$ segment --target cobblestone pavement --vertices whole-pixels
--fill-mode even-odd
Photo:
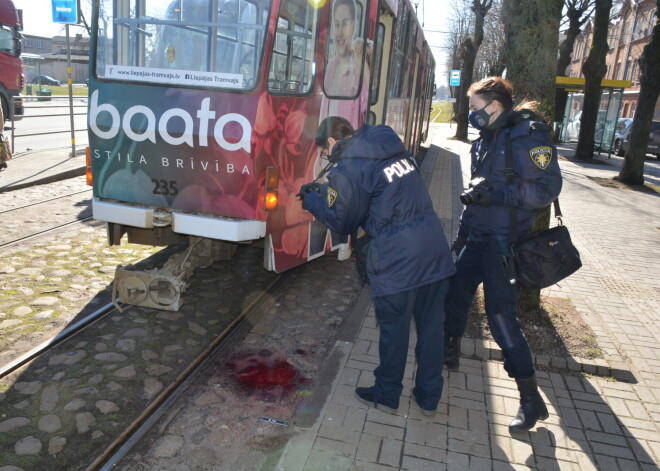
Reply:
[[[62,181],[30,187],[15,191],[0,194],[0,243],[7,243],[39,232],[60,225],[91,216],[91,199],[92,191],[90,187],[86,185],[84,177],[77,177]]]
[[[247,295],[276,276],[263,270],[261,249],[247,247],[240,249],[230,269],[215,266],[194,277],[179,314],[135,307],[123,314],[116,313],[89,328],[83,336],[60,346],[55,352],[0,381],[0,470],[7,471],[42,469],[82,469],[158,394],[247,302]],[[287,411],[309,395],[300,386],[309,387],[351,310],[361,286],[351,263],[338,263],[333,256],[322,259],[292,275],[294,282],[306,283],[305,289],[292,288],[273,306],[269,321],[256,327],[231,359],[219,360],[218,372],[227,373],[226,360],[237,365],[231,374],[210,379],[228,388],[231,394],[221,396],[228,409],[242,416],[235,416],[237,426],[221,428],[239,461],[245,462],[241,430],[254,431],[254,415],[258,409],[243,400],[245,396],[253,397],[256,404],[265,404],[261,415],[287,418]],[[0,321],[2,326],[0,364],[6,363],[47,338],[109,300],[110,285],[116,265],[147,259],[142,265],[153,266],[165,257],[161,249],[129,244],[108,248],[103,224],[92,223],[6,249],[0,268]],[[40,200],[85,189],[80,178],[3,193],[0,198],[6,210]],[[68,222],[77,205],[51,202],[48,209],[32,206],[19,211],[11,225],[27,232],[53,226],[61,216]],[[265,390],[236,381],[237,371],[255,364],[283,366],[283,378],[294,371],[296,381]],[[255,453],[254,460],[267,460],[273,443],[282,443],[281,438],[256,434],[247,447]],[[231,419],[224,409],[218,409],[217,398],[206,396],[210,409],[197,408],[196,414],[214,412],[211,424]],[[204,462],[204,453],[193,453],[190,463]],[[195,443],[209,427],[194,431]],[[155,455],[168,456],[168,444]],[[297,291],[309,293],[303,300]]]

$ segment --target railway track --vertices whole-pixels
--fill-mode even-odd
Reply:
[[[111,471],[131,450],[134,446],[172,406],[175,402],[196,378],[204,371],[207,364],[232,345],[234,340],[239,338],[246,330],[257,322],[259,316],[269,307],[268,300],[272,300],[280,285],[287,279],[291,272],[286,272],[278,276],[247,305],[240,313],[177,377],[127,428],[87,467],[87,471]]]
[[[92,220],[91,209],[86,208],[81,211],[79,207],[81,203],[79,199],[79,195],[91,193],[91,189],[85,189],[50,198],[42,199],[18,206],[0,211],[0,224],[3,228],[0,238],[0,248],[6,248],[82,223]]]
[[[11,247],[20,243],[28,241],[37,238],[41,236],[47,235],[72,226],[93,220],[93,217],[90,216],[77,219],[73,221],[67,222],[48,229],[42,230],[32,234],[5,242],[0,243],[0,248],[4,248]]]
[[[5,393],[5,400],[0,402],[0,414],[9,420],[18,413],[22,420],[30,420],[35,427],[28,437],[43,436],[43,427],[35,429],[43,414],[45,397],[49,392],[58,397],[76,398],[86,406],[75,411],[66,402],[58,403],[48,416],[60,424],[71,424],[72,430],[64,435],[70,452],[58,453],[57,457],[38,455],[19,459],[31,469],[109,469],[124,456],[139,439],[204,368],[208,361],[241,336],[277,298],[277,291],[290,274],[279,275],[263,272],[261,265],[262,251],[246,246],[229,262],[200,271],[186,293],[187,300],[179,313],[130,306],[121,313],[108,304],[87,316],[76,319],[60,334],[0,368],[0,387]],[[8,434],[0,434],[0,463],[14,463],[15,445]],[[27,410],[17,410],[11,406],[25,398],[23,386],[27,385],[44,385],[39,393],[28,399],[37,401]],[[99,412],[99,403],[116,404],[117,412]],[[80,421],[81,413],[87,417],[94,428],[85,433]],[[159,384],[157,394],[145,393],[143,384]],[[94,440],[88,436],[94,431]]]
[[[18,207],[14,207],[0,211],[0,214],[3,214],[23,209],[41,204],[43,204],[65,198],[85,193],[89,193],[92,191],[90,187],[89,189],[87,189],[70,193],[43,200],[37,201],[19,206]]]

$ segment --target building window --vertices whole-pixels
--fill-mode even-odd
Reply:
[[[44,48],[43,41],[36,41],[36,49],[42,49]]]

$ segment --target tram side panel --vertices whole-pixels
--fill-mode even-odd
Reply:
[[[344,116],[357,128],[367,120],[370,76],[387,77],[386,71],[370,71],[379,6],[376,0],[335,0],[318,9],[306,0],[239,0],[242,14],[220,18],[222,28],[213,27],[203,0],[173,1],[165,11],[149,9],[156,1],[118,0],[100,0],[94,12],[93,62],[89,114],[91,171],[93,176],[95,215],[111,224],[110,239],[116,243],[126,229],[142,236],[139,243],[169,243],[170,238],[148,237],[162,231],[177,235],[194,235],[229,241],[245,241],[266,237],[265,266],[279,272],[306,262],[340,246],[346,240],[327,230],[302,209],[295,196],[302,184],[313,180],[327,163],[318,157],[314,139],[318,123],[327,116]],[[410,110],[412,69],[393,77],[400,94],[389,101],[387,123],[404,134]],[[271,211],[266,211],[266,185],[274,168],[278,205]],[[415,42],[399,31],[399,59]],[[405,11],[408,30],[414,19],[409,4],[401,0],[399,14]],[[380,87],[382,97],[393,87]]]
[[[314,139],[319,122],[330,116],[343,116],[356,128],[366,123],[371,72],[369,67],[373,54],[373,40],[375,32],[377,0],[333,0],[322,11],[315,30],[309,37],[318,37],[318,41],[307,46],[314,49],[314,69],[317,75],[301,80],[286,75],[288,61],[284,49],[278,49],[278,45],[286,43],[277,36],[284,34],[281,27],[277,30],[270,59],[267,92],[261,97],[257,119],[261,120],[276,113],[283,117],[284,140],[273,134],[269,146],[278,148],[281,162],[280,188],[286,199],[279,210],[269,216],[266,244],[266,265],[279,272],[321,256],[340,247],[339,258],[347,256],[348,237],[330,231],[305,211],[295,197],[301,185],[315,179],[329,162],[318,155]],[[278,24],[296,23],[286,17],[295,14],[280,7]],[[279,89],[282,79],[293,87],[297,97],[293,98],[289,91]]]

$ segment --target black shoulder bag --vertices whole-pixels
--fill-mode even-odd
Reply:
[[[568,229],[563,224],[558,199],[553,202],[555,216],[558,220],[558,225],[552,228],[532,233],[517,241],[517,208],[509,206],[510,220],[510,238],[516,274],[516,282],[522,287],[532,289],[541,289],[552,285],[567,277],[579,269],[582,265],[579,253],[572,243]],[[508,184],[513,184],[515,174],[510,136],[507,136],[507,145],[505,160],[506,166],[505,173]]]

